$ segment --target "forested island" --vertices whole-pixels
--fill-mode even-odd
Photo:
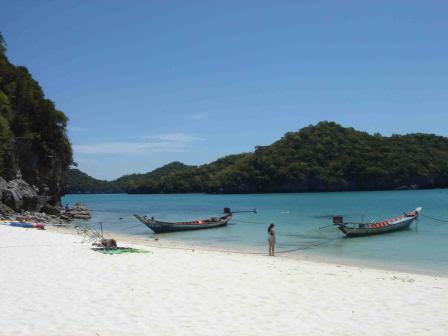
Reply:
[[[71,145],[66,134],[66,128],[68,119],[65,114],[57,109],[52,101],[46,98],[43,91],[38,82],[34,80],[26,67],[12,65],[6,55],[6,44],[0,32],[0,214],[23,210],[42,211],[57,213],[60,206],[60,198],[62,190],[62,177],[72,162],[72,152]]]
[[[281,139],[268,146],[258,146],[254,152],[227,156],[211,163],[198,166],[185,165],[179,162],[174,162],[148,173],[127,175],[112,181],[103,181],[95,179],[76,169],[72,169],[67,172],[65,192],[70,193],[237,193],[300,192],[405,189],[448,187],[448,138],[431,134],[415,134],[384,136],[377,134],[371,134],[344,127],[336,123],[324,121],[312,126],[305,127],[298,131],[286,133]]]
[[[89,176],[78,169],[68,168],[73,164],[72,149],[66,131],[68,119],[65,114],[57,109],[52,101],[46,98],[38,82],[34,80],[26,67],[13,65],[6,56],[6,44],[0,32],[0,212],[17,211],[25,209],[53,211],[53,207],[59,207],[61,193],[247,193],[376,190],[448,187],[448,138],[431,134],[415,134],[384,136],[359,131],[326,121],[287,133],[279,140],[268,146],[257,146],[253,152],[226,156],[208,164],[195,166],[174,162],[147,173],[126,175],[112,181],[102,181]]]

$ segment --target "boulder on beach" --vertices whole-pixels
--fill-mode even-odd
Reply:
[[[4,178],[0,176],[0,193],[4,188],[5,190],[7,186],[7,182]]]
[[[90,219],[91,215],[90,211],[87,207],[77,204],[74,207],[70,208],[65,211],[64,215],[70,219]]]
[[[3,196],[3,192],[7,187],[7,181],[3,178],[0,176],[0,204],[2,201]]]
[[[61,214],[61,207],[55,206],[52,205],[47,203],[42,207],[41,211],[49,215],[60,216]]]
[[[33,211],[38,210],[39,204],[39,199],[37,191],[34,188],[21,178],[16,178],[6,183],[6,187],[1,191],[2,195],[2,202],[7,206],[11,208],[16,211],[27,210]],[[0,181],[0,187],[4,184]]]
[[[25,181],[19,174],[14,180],[7,181],[0,176],[0,218],[15,218],[21,220],[27,220],[39,222],[60,224],[61,223],[67,223],[72,220],[77,219],[90,219],[91,215],[90,211],[87,207],[77,204],[73,207],[68,209],[63,209],[58,200],[52,195],[47,194],[46,192],[39,194],[39,190]]]
[[[0,203],[0,216],[3,217],[9,217],[14,211],[9,207],[1,202]]]

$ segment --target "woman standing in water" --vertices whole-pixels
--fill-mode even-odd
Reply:
[[[276,241],[275,230],[275,226],[273,223],[269,225],[268,230],[268,234],[269,252],[269,256],[274,256],[275,245]]]

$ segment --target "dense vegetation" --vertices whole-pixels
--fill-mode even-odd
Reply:
[[[448,186],[448,138],[429,134],[396,135],[385,137],[378,134],[372,135],[349,128],[345,128],[333,122],[322,122],[314,126],[305,127],[299,131],[285,134],[283,138],[269,146],[259,147],[252,153],[228,156],[206,165],[198,166],[189,166],[175,162],[149,173],[128,175],[110,182],[96,180],[85,175],[83,184],[77,177],[81,172],[70,171],[68,175],[69,184],[66,192],[117,192],[140,193],[174,193],[199,192],[222,193],[281,192],[360,190],[371,190],[405,188],[428,188]]]
[[[63,174],[72,162],[72,153],[71,146],[66,134],[67,116],[62,112],[57,110],[53,102],[45,98],[43,91],[38,82],[34,80],[26,67],[11,64],[6,55],[6,44],[0,32],[0,175],[8,180],[14,178],[20,170],[24,179],[38,188],[41,194],[52,196],[54,204],[58,202],[61,189],[61,179]]]
[[[145,174],[132,174],[123,176],[113,181],[98,180],[84,173],[78,169],[70,169],[67,173],[65,181],[65,189],[67,193],[120,193],[127,192],[136,188],[141,185],[149,185],[155,181],[159,181],[162,177],[174,174],[182,170],[188,166],[178,162],[174,162]]]

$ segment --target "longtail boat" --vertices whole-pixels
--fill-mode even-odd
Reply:
[[[414,210],[397,217],[377,222],[370,223],[348,222],[344,222],[343,216],[333,216],[333,224],[337,226],[347,237],[357,237],[378,234],[391,232],[408,229],[413,222],[417,220],[423,208],[419,207]]]
[[[160,221],[153,218],[149,218],[145,216],[134,215],[135,217],[149,228],[156,233],[163,233],[181,231],[194,230],[215,228],[225,226],[228,224],[232,217],[231,212],[221,217],[211,217],[207,219],[191,221],[181,222],[172,222]]]

